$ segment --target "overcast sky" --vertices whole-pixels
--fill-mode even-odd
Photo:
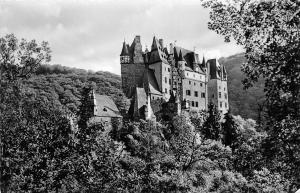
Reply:
[[[207,29],[207,25],[209,18],[208,10],[201,7],[199,0],[101,0],[97,1],[85,0],[66,0],[62,1],[44,0],[15,0],[17,1],[0,0],[0,36],[10,33],[14,33],[18,38],[35,39],[48,41],[52,50],[52,64],[58,64],[85,69],[109,71],[120,75],[120,67],[119,58],[124,38],[126,42],[131,44],[135,35],[141,35],[141,40],[144,50],[146,45],[150,48],[154,34],[159,38],[163,38],[166,46],[172,42],[176,41],[176,45],[192,50],[195,48],[202,58],[203,53],[208,58],[227,56],[243,51],[233,43],[225,43],[222,37]]]

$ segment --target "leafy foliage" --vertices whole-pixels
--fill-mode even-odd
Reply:
[[[263,77],[265,81],[265,89],[269,115],[278,120],[282,119],[289,114],[299,118],[300,108],[300,90],[299,45],[299,22],[300,18],[298,1],[290,0],[282,1],[278,0],[272,1],[249,1],[245,0],[241,1],[232,1],[208,0],[203,2],[204,7],[211,8],[210,17],[211,20],[208,25],[209,29],[213,30],[225,37],[225,41],[232,39],[244,47],[246,51],[245,56],[247,60],[242,69],[247,78],[243,82],[246,88],[250,87],[259,77]]]

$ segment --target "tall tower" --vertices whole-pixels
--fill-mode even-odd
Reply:
[[[208,71],[208,86],[207,84],[209,97],[208,98],[208,102],[211,102],[217,107],[221,114],[223,114],[227,113],[229,108],[228,97],[227,78],[227,74],[225,66],[218,63],[217,59],[212,59],[207,61]]]
[[[123,91],[127,97],[131,97],[134,93],[135,87],[140,86],[141,86],[143,78],[143,74],[145,70],[145,66],[144,61],[142,47],[140,37],[139,35],[136,35],[130,47],[124,40],[122,50],[120,55],[121,73],[122,83],[122,87]]]

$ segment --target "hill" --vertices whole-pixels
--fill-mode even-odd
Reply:
[[[46,102],[55,101],[56,104],[62,108],[66,107],[73,112],[76,112],[79,104],[80,94],[81,88],[88,82],[94,82],[95,88],[97,93],[105,94],[111,96],[117,104],[124,99],[124,96],[121,89],[121,80],[120,76],[109,72],[101,72],[103,71],[95,72],[89,71],[57,65],[43,65],[38,68],[36,72],[36,76],[34,76],[27,81],[28,88],[36,90],[41,99]],[[234,115],[240,115],[245,118],[257,119],[258,107],[258,103],[261,103],[264,98],[263,87],[263,81],[260,80],[254,87],[247,90],[243,90],[242,80],[245,77],[241,71],[241,65],[245,60],[243,54],[237,54],[226,58],[220,58],[220,62],[226,65],[228,76],[228,83],[229,101],[231,110]]]
[[[257,119],[258,111],[258,104],[261,104],[265,98],[263,90],[264,86],[264,81],[260,80],[251,88],[244,90],[243,87],[242,80],[246,77],[241,70],[241,66],[246,60],[243,53],[239,54],[234,55],[224,58],[220,58],[219,62],[224,64],[226,67],[228,75],[228,87],[229,101],[231,110],[234,115],[240,115],[245,118]]]
[[[25,82],[27,90],[31,90],[39,99],[46,103],[53,103],[62,110],[68,110],[74,113],[78,111],[78,108],[80,103],[79,101],[81,97],[81,91],[84,85],[91,82],[93,86],[97,93],[108,95],[113,98],[117,105],[123,105],[119,103],[121,102],[124,96],[121,90],[121,81],[120,76],[107,72],[95,72],[83,70],[81,69],[71,68],[59,65],[42,65],[37,69],[36,74],[29,79]]]

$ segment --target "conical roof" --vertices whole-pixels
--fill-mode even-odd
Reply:
[[[181,50],[180,49],[178,61],[184,61],[183,58]]]
[[[206,63],[205,65],[206,61],[205,63],[205,57],[203,55],[202,66],[203,66],[205,67]]]
[[[124,40],[122,50],[120,56],[129,56],[129,52],[126,44]]]

